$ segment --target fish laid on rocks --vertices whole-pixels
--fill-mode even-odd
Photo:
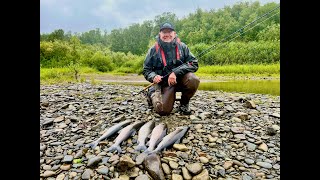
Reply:
[[[151,134],[150,139],[147,144],[148,148],[145,152],[150,152],[154,150],[155,148],[160,142],[166,134],[167,132],[167,125],[165,123],[161,123],[159,124],[152,130]]]
[[[117,150],[118,153],[121,153],[122,151],[120,145],[123,141],[127,139],[137,131],[145,122],[143,121],[138,121],[134,123],[130,125],[129,125],[122,129],[120,133],[115,140],[113,145],[106,150],[110,152],[110,151]]]
[[[146,140],[148,136],[151,132],[152,130],[155,126],[155,122],[153,120],[151,121],[150,121],[144,124],[140,129],[138,133],[138,144],[136,148],[134,149],[137,151],[144,150],[144,152],[147,148],[145,144]]]
[[[121,122],[111,127],[100,137],[96,140],[87,145],[86,146],[86,147],[90,147],[94,149],[98,144],[101,140],[105,139],[111,136],[117,132],[125,126],[126,126],[132,122],[130,120],[126,120],[126,121]]]
[[[148,154],[155,153],[159,152],[164,149],[167,148],[176,143],[179,143],[184,135],[185,135],[189,128],[188,126],[181,126],[183,127],[178,127],[177,129],[166,136],[162,139],[162,140],[158,145],[156,149],[150,152],[148,152]]]

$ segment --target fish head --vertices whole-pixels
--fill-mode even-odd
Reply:
[[[153,120],[149,121],[151,124],[151,128],[154,128],[155,126],[155,122],[156,121]]]
[[[145,124],[145,121],[137,121],[132,125],[134,129],[138,129],[139,128],[144,124]]]

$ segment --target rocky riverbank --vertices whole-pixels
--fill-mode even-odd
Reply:
[[[110,85],[105,84],[93,85],[86,83],[81,84],[55,85],[41,85],[40,102],[40,179],[140,179],[150,179],[149,175],[139,157],[141,153],[135,152],[134,148],[137,144],[137,133],[120,145],[124,153],[119,154],[105,151],[113,144],[114,137],[103,141],[94,150],[84,148],[84,145],[95,140],[103,134],[107,128],[123,120],[155,120],[157,124],[161,122],[166,122],[169,128],[169,132],[173,131],[177,126],[190,125],[190,129],[181,143],[160,153],[162,169],[167,179],[280,179],[280,97],[267,95],[255,94],[231,93],[216,91],[197,91],[190,104],[193,114],[189,116],[181,115],[174,111],[170,116],[160,117],[147,107],[147,103],[142,95],[134,95],[143,88],[138,86]]]

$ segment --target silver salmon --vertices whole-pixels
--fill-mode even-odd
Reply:
[[[155,148],[163,138],[166,135],[167,131],[167,125],[165,123],[161,123],[155,127],[152,131],[150,139],[147,144],[148,145],[148,149],[144,152],[149,152],[154,150]]]
[[[94,149],[98,144],[101,140],[105,139],[111,136],[117,132],[125,126],[131,123],[130,119],[125,121],[121,122],[111,127],[100,137],[96,140],[87,145],[86,147],[90,147]]]
[[[141,121],[138,121],[134,123],[130,125],[129,125],[122,129],[120,133],[114,141],[114,144],[106,150],[109,151],[117,150],[118,154],[122,152],[120,145],[123,141],[127,139],[137,131],[145,122]]]
[[[144,150],[144,152],[147,148],[145,144],[145,142],[148,136],[151,132],[152,130],[155,126],[155,122],[152,120],[148,122],[143,125],[140,129],[138,135],[138,144],[136,148],[134,149],[137,151]]]
[[[148,154],[160,152],[162,150],[169,147],[170,146],[177,143],[180,143],[181,140],[184,135],[185,135],[189,128],[188,126],[182,126],[184,127],[179,127],[174,131],[169,134],[163,138],[163,139],[158,145],[156,149],[150,152],[148,152]]]

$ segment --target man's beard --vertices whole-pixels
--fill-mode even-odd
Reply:
[[[174,45],[175,41],[175,37],[171,42],[165,42],[160,39],[160,43],[163,49],[166,50],[171,49],[169,48],[175,47],[175,43]]]

